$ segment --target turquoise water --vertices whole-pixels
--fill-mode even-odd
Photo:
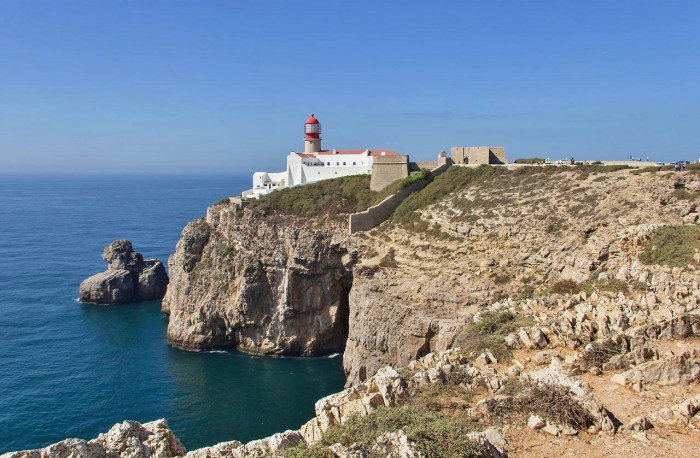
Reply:
[[[108,307],[76,303],[80,280],[107,267],[100,257],[103,247],[116,238],[128,238],[144,256],[167,260],[186,221],[203,216],[208,205],[247,187],[249,177],[0,177],[0,452],[45,446],[68,437],[92,438],[126,418],[143,422],[165,417],[189,450],[227,440],[247,441],[300,425],[313,416],[313,404],[319,397],[343,389],[342,358],[258,358],[234,352],[192,353],[169,348],[165,339],[166,317],[159,312],[160,302]]]

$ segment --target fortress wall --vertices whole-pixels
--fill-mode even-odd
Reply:
[[[373,160],[372,177],[371,175],[370,188],[373,191],[380,191],[390,184],[399,179],[407,178],[409,171],[409,160],[408,156],[399,155],[401,156],[375,156]]]
[[[430,183],[426,181],[420,181],[402,189],[388,197],[378,204],[369,208],[363,212],[351,214],[349,218],[349,228],[350,234],[362,231],[370,230],[384,222],[403,201],[411,194],[422,189]],[[431,171],[431,177],[434,178],[442,173],[450,167],[451,163],[446,163],[436,168]]]

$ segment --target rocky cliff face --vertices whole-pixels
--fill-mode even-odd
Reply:
[[[650,231],[659,226],[698,220],[692,197],[699,183],[693,174],[635,174],[627,170],[601,173],[583,169],[501,171],[480,181],[459,170],[440,177],[435,184],[415,196],[420,199],[451,180],[450,192],[411,210],[410,225],[396,219],[370,232],[348,236],[343,216],[305,218],[247,209],[225,201],[210,208],[206,217],[188,224],[170,262],[171,284],[162,306],[170,316],[168,335],[172,344],[185,349],[235,347],[252,353],[310,355],[345,349],[344,362],[348,385],[365,380],[386,364],[404,364],[431,351],[447,349],[467,321],[478,309],[504,297],[526,297],[547,292],[549,285],[559,280],[586,281],[630,280],[635,257]],[[392,262],[381,262],[392,250]]]
[[[351,288],[353,256],[347,250],[346,228],[343,224],[291,216],[285,217],[256,210],[242,209],[236,204],[224,202],[208,208],[207,217],[187,224],[169,262],[171,285],[163,302],[163,310],[169,314],[168,339],[175,346],[186,349],[234,347],[246,352],[265,354],[312,355],[344,350],[347,333],[348,295]]]
[[[599,172],[571,169],[498,170],[495,175],[478,179],[480,171],[455,168],[403,205],[413,210],[401,214],[402,206],[393,220],[369,232],[352,237],[353,249],[359,253],[350,300],[349,338],[343,360],[349,384],[364,380],[385,364],[404,364],[431,351],[441,351],[449,347],[467,320],[481,308],[505,297],[521,299],[550,294],[552,285],[562,280],[608,284],[612,282],[635,282],[636,286],[665,292],[666,298],[675,287],[672,280],[661,281],[640,266],[637,255],[648,242],[650,233],[659,226],[695,223],[698,219],[696,206],[700,185],[695,175],[666,173],[632,173],[628,170]],[[437,195],[436,187],[449,188],[441,197],[430,200],[426,195]]]

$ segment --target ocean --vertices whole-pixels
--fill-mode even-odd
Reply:
[[[226,196],[240,193],[249,183],[250,177],[132,176],[0,176],[0,452],[42,447],[69,437],[89,439],[126,419],[144,422],[164,418],[189,450],[233,439],[244,442],[291,428],[295,430],[314,415],[313,404],[318,398],[343,389],[344,379],[340,354],[317,358],[278,358],[249,356],[236,352],[193,353],[170,348],[166,340],[167,319],[160,311],[160,301],[130,305],[100,306],[77,303],[79,283],[85,278],[107,268],[101,257],[102,249],[115,239],[129,239],[146,258],[168,259],[186,222],[204,215],[207,206]]]

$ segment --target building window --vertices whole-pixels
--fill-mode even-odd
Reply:
[[[357,165],[356,164],[356,162],[353,162],[353,166]]]
[[[343,166],[347,165],[346,164],[346,162],[343,162]]]

